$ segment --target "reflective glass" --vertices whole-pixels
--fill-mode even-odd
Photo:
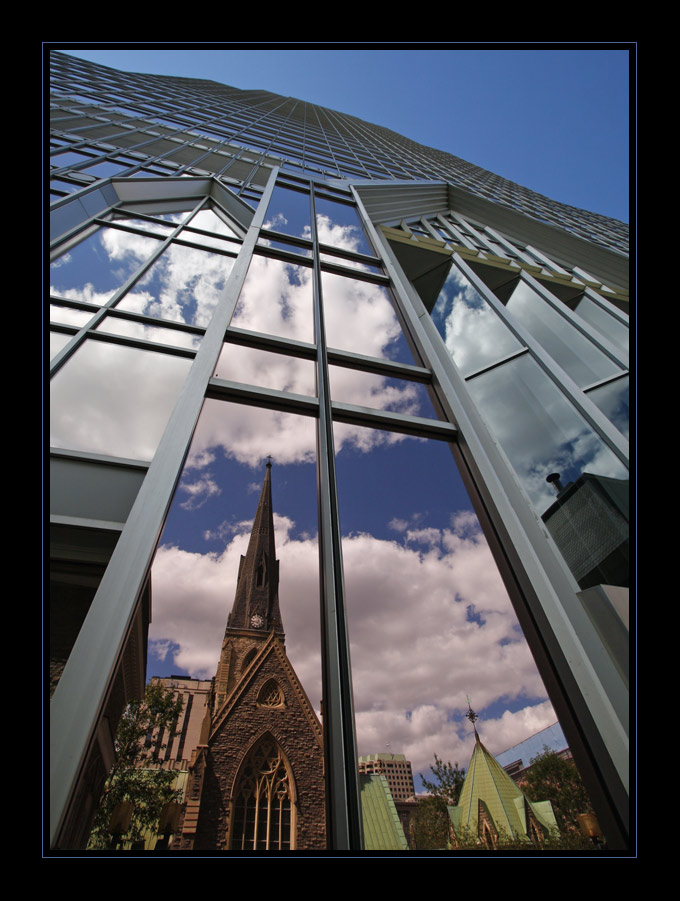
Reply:
[[[604,336],[627,354],[629,350],[629,328],[617,318],[609,313],[588,297],[583,297],[575,307],[575,311],[580,317],[593,326]]]
[[[303,395],[315,395],[315,363],[311,361],[249,347],[227,343],[223,348],[214,373],[214,377]]]
[[[188,333],[175,329],[155,326],[111,316],[107,316],[105,320],[97,326],[96,331],[144,340],[169,345],[197,349],[201,341],[201,336]]]
[[[280,186],[275,186],[263,226],[264,228],[300,237],[311,238],[310,216],[310,198],[308,194],[288,189]]]
[[[629,377],[626,376],[587,392],[588,398],[592,400],[623,435],[629,439]]]
[[[375,409],[386,410],[409,415],[438,419],[424,384],[411,381],[387,377],[344,367],[331,365],[329,369],[331,388],[331,399],[337,401]]]
[[[628,479],[628,471],[588,425],[533,359],[523,355],[466,382],[477,405],[509,459],[538,512],[542,514],[554,500],[554,489],[545,481],[548,474],[558,472],[564,485],[586,472],[617,479]]]
[[[309,258],[313,255],[311,248],[304,248],[291,243],[284,242],[267,237],[265,234],[261,234],[257,242],[260,245],[300,255]]]
[[[50,445],[109,455],[144,460],[152,458],[191,363],[187,359],[96,341],[86,341],[51,380]]]
[[[309,267],[290,263],[254,254],[231,322],[232,326],[312,343],[314,339],[313,320],[313,270]]]
[[[400,753],[411,762],[415,784],[411,788],[396,775],[396,790],[404,789],[406,798],[426,790],[418,774],[429,774],[436,755],[466,768],[475,744],[474,731],[465,716],[469,697],[481,718],[478,728],[494,753],[525,739],[528,721],[541,730],[557,719],[446,443],[407,438],[365,428],[356,430],[353,442],[336,443],[336,466],[358,751],[359,755]],[[429,844],[419,844],[419,850],[434,848]]]
[[[415,363],[396,315],[389,292],[382,286],[322,271],[323,302],[327,341],[329,347],[407,363]]]
[[[151,222],[145,219],[129,217],[126,213],[122,215],[114,215],[115,220],[123,220],[127,224],[141,230],[157,234],[166,237],[171,234],[174,229],[173,225],[160,222]]]
[[[54,155],[50,159],[50,164],[58,168],[69,166],[73,166],[86,160],[91,160],[93,157],[74,151],[68,151]]]
[[[551,356],[571,377],[578,385],[582,387],[621,371],[616,364],[596,347],[581,333],[526,284],[520,280],[506,304],[511,314],[528,330]]]
[[[159,246],[155,239],[110,228],[102,228],[53,261],[50,266],[50,290],[52,294],[69,299],[84,301],[102,306]]]
[[[217,674],[227,625],[233,608],[243,556],[247,554],[256,509],[266,471],[267,454],[272,452],[271,487],[276,559],[267,572],[278,568],[278,604],[285,640],[286,665],[280,668],[274,655],[257,673],[253,693],[245,686],[246,709],[236,710],[226,733],[232,749],[224,766],[210,767],[210,779],[228,778],[222,788],[224,798],[233,798],[235,775],[267,723],[291,766],[298,791],[304,785],[304,799],[299,795],[297,830],[292,842],[303,848],[323,849],[323,836],[309,827],[309,810],[318,807],[323,821],[325,791],[320,738],[310,743],[309,719],[296,710],[301,690],[288,681],[287,667],[291,666],[318,719],[321,715],[321,670],[315,443],[314,419],[208,399],[204,405],[153,564],[153,618],[149,631],[147,676],[183,676],[210,681]],[[223,702],[225,666],[234,686],[253,655],[271,635],[268,628],[258,634],[257,627],[232,631],[213,691],[217,705]],[[284,704],[277,692],[262,693],[274,676]],[[193,748],[188,739],[182,754],[189,761]],[[302,761],[306,758],[315,760],[315,770]],[[172,749],[172,759],[178,757],[177,744]],[[195,695],[194,705],[203,700]]]
[[[316,197],[315,202],[318,238],[319,242],[353,252],[375,255],[365,235],[355,208],[345,204],[333,202],[322,197]]]
[[[431,313],[432,319],[444,341],[454,361],[464,376],[468,375],[520,349],[522,345],[464,275],[453,264]]]
[[[72,193],[80,189],[82,185],[64,181],[59,179],[50,179],[50,190],[59,191],[59,190]]]
[[[206,327],[221,296],[234,262],[232,258],[174,244],[167,248],[130,293],[126,294],[117,308],[158,318]]]
[[[53,304],[50,304],[50,322],[73,325],[81,327],[87,323],[92,317],[94,313],[86,311],[74,309]]]
[[[49,351],[51,360],[58,354],[61,349],[63,349],[70,340],[72,336],[57,332],[51,331],[50,334],[50,346]]]
[[[89,175],[94,175],[99,178],[110,177],[127,170],[129,166],[107,160],[88,167],[83,171]]]
[[[210,247],[233,252],[238,252],[238,245],[217,236],[223,236],[229,238],[234,238],[238,237],[235,231],[231,228],[211,210],[204,209],[192,218],[190,225],[182,234],[182,238]],[[214,236],[200,234],[190,231],[193,226],[213,232]]]

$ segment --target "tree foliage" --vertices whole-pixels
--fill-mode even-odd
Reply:
[[[421,782],[428,792],[430,796],[420,801],[414,813],[412,825],[414,844],[418,850],[440,850],[448,847],[450,829],[450,820],[447,809],[448,806],[455,806],[458,802],[465,777],[465,770],[459,767],[458,763],[445,762],[434,754],[434,765],[430,765],[431,779],[419,774]]]
[[[572,760],[565,759],[556,752],[545,747],[543,752],[531,759],[529,767],[524,777],[523,790],[531,801],[550,800],[560,829],[572,831],[579,829],[578,815],[582,813],[592,813],[593,809],[579,772]]]
[[[456,762],[452,765],[450,761],[445,764],[435,752],[434,757],[435,761],[434,765],[430,765],[430,770],[434,779],[426,779],[423,775],[419,774],[422,783],[430,795],[439,800],[446,806],[456,806],[458,802],[465,778],[465,770]]]
[[[116,760],[107,778],[88,846],[91,850],[111,847],[110,820],[115,807],[122,801],[131,801],[135,808],[129,830],[125,836],[125,841],[140,841],[146,829],[156,827],[164,804],[169,801],[179,800],[181,793],[172,787],[176,774],[172,771],[152,767],[169,740],[173,738],[183,702],[171,689],[165,689],[159,681],[152,681],[147,686],[144,700],[131,702],[126,708],[119,723],[115,740]]]

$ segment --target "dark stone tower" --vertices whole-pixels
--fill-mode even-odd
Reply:
[[[272,506],[271,467],[268,463],[246,555],[241,557],[235,599],[227,624],[214,683],[213,699],[206,716],[202,738],[191,765],[181,832],[172,846],[180,850],[280,851],[325,850],[325,797],[321,725],[286,654],[284,634],[278,599],[279,566],[276,556]]]

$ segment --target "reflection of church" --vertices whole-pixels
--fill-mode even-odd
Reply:
[[[269,462],[247,551],[241,558],[234,604],[227,623],[211,699],[203,725],[200,743],[193,754],[181,828],[171,847],[180,850],[282,851],[300,849],[325,850],[325,800],[321,725],[286,654],[285,641],[278,599],[278,563],[276,556],[271,495],[271,466]]]

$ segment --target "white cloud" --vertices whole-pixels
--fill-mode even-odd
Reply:
[[[190,510],[195,510],[203,506],[209,498],[221,494],[221,489],[210,474],[207,473],[195,482],[182,481],[179,487],[180,491],[189,495],[187,499],[179,504],[183,509]]]
[[[471,528],[469,514],[461,513],[456,520],[463,528],[428,532],[428,545],[406,545],[360,533],[344,539],[343,550],[359,753],[376,753],[388,744],[411,759],[415,770],[426,771],[435,754],[467,765],[472,745],[469,725],[463,717],[468,693],[478,711],[498,701],[532,699],[533,706],[479,724],[480,733],[490,749],[498,752],[556,720],[540,679],[481,532]],[[226,545],[222,554],[194,554],[172,547],[160,547],[153,570],[154,612],[150,638],[178,644],[174,662],[198,677],[213,676],[226,621],[233,601],[239,557],[245,552],[251,524],[244,522],[223,528]],[[318,551],[315,538],[294,537],[293,524],[287,517],[276,516],[277,551],[281,564],[280,602],[289,656],[314,706],[321,700],[318,596]]]

